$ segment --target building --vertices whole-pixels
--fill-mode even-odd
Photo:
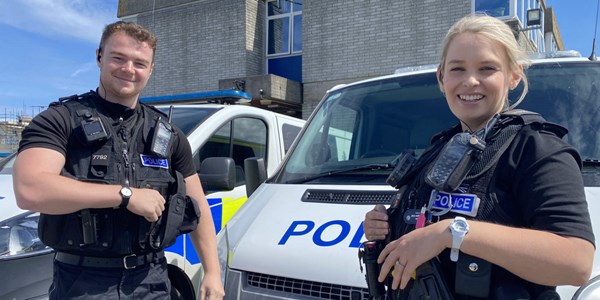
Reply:
[[[474,12],[483,12],[502,19],[512,27],[520,43],[533,53],[563,49],[562,39],[551,8],[545,7],[545,0],[425,0],[417,1],[399,0],[152,0],[120,0],[118,15],[122,20],[133,21],[150,29],[159,38],[153,75],[142,96],[146,97],[229,89],[240,89],[252,95],[252,105],[300,117],[307,118],[327,90],[337,84],[350,82],[365,78],[393,73],[397,68],[438,62],[439,46],[449,27],[458,19]]]
[[[18,151],[18,146],[21,136],[23,130],[31,121],[32,117],[28,116],[17,116],[17,121],[14,121],[11,119],[4,118],[3,120],[0,120],[0,158],[7,156],[14,152]]]

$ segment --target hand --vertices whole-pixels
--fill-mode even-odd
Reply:
[[[373,210],[369,211],[365,216],[365,219],[363,223],[363,227],[366,239],[370,241],[379,240],[383,240],[389,232],[388,216],[386,210],[386,208],[380,204],[375,206]]]
[[[149,222],[154,222],[158,220],[162,213],[165,209],[165,200],[159,192],[155,190],[143,188],[139,189],[135,188],[132,188],[132,195],[127,206],[128,210],[137,215],[142,216]]]
[[[448,228],[450,220],[443,220],[420,229],[414,230],[391,242],[383,249],[377,261],[379,263],[383,263],[378,279],[382,283],[388,274],[393,271],[392,289],[403,289],[406,287],[417,267],[436,256],[446,248],[451,242],[451,234]]]
[[[220,276],[212,276],[208,274],[205,274],[201,284],[200,291],[198,299],[201,300],[222,300],[225,294],[223,286],[221,280]]]

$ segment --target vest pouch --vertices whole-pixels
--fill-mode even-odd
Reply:
[[[108,176],[109,170],[108,170],[111,160],[111,150],[104,147],[94,153],[91,158],[90,167],[90,174],[96,178],[103,179]]]
[[[39,224],[38,231],[41,241],[46,245],[56,250],[63,250],[63,251],[84,249],[91,250],[103,251],[112,245],[113,236],[112,217],[108,214],[100,213],[94,210],[87,216],[86,223],[82,219],[82,211],[65,215],[53,215],[41,214]]]
[[[455,292],[458,294],[475,297],[484,298],[488,298],[490,288],[492,264],[485,260],[463,253],[461,253],[456,265]]]
[[[38,234],[42,242],[47,246],[52,248],[56,248],[60,241],[63,234],[64,225],[66,220],[67,215],[56,215],[40,214],[38,228]]]
[[[149,237],[150,246],[155,249],[163,249],[175,243],[176,240],[179,235],[195,230],[199,219],[199,210],[196,202],[191,197],[178,194],[170,196],[166,204],[165,211],[154,225]]]

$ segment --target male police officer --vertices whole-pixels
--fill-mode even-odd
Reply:
[[[19,208],[41,212],[39,232],[41,239],[56,250],[54,280],[49,292],[51,299],[162,299],[169,298],[170,289],[163,249],[172,241],[163,236],[169,204],[174,202],[187,204],[186,212],[191,210],[191,236],[204,266],[205,272],[199,295],[200,299],[221,299],[224,294],[217,257],[215,233],[211,214],[192,160],[190,145],[182,132],[167,122],[168,118],[152,108],[140,103],[138,99],[153,70],[156,39],[150,32],[137,24],[120,21],[106,26],[97,53],[97,64],[100,69],[100,81],[97,90],[78,96],[73,96],[62,99],[34,118],[31,124],[24,130],[14,171],[14,187]],[[190,197],[183,196],[179,201],[166,201],[182,191]]]

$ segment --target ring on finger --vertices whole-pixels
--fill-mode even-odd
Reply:
[[[401,263],[398,259],[396,262],[396,265],[398,265],[404,268],[406,265]]]

